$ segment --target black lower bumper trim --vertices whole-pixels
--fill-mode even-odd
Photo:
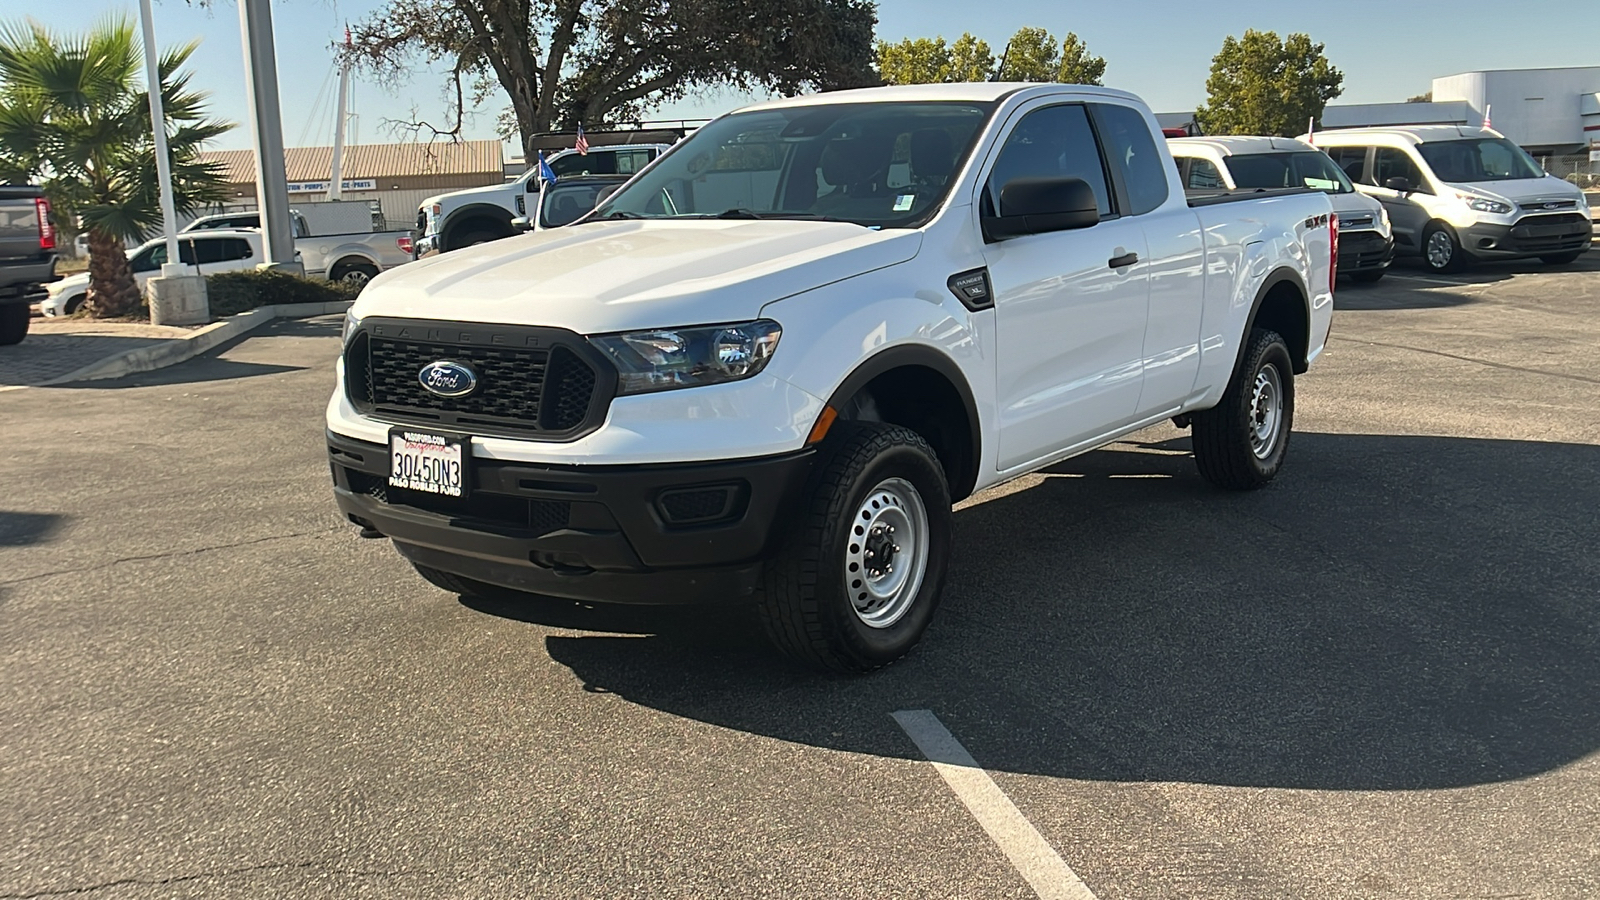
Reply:
[[[1503,258],[1553,255],[1589,249],[1593,235],[1593,222],[1575,214],[1570,216],[1552,217],[1546,216],[1525,218],[1513,226],[1497,225],[1475,225],[1463,230],[1460,235],[1462,247],[1475,256],[1486,258]],[[1551,219],[1556,221],[1545,222],[1541,219]]]
[[[782,456],[688,464],[638,465],[546,465],[471,458],[467,499],[452,500],[393,490],[387,486],[388,454],[384,446],[329,433],[327,437],[337,505],[350,521],[392,538],[403,554],[423,565],[504,587],[578,599],[626,603],[688,603],[750,595],[763,560],[781,536],[783,512],[798,500],[815,454],[809,450]]]

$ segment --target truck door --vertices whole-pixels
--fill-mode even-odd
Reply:
[[[1036,107],[1021,114],[996,155],[979,197],[979,208],[997,210],[1000,188],[1013,179],[1035,177],[1080,177],[1092,187],[1100,204],[1101,222],[1088,228],[1026,236],[985,244],[984,253],[994,290],[997,330],[996,360],[1000,470],[1010,469],[1085,442],[1132,422],[1142,388],[1142,353],[1149,302],[1148,256],[1142,224],[1124,213],[1110,188],[1105,162],[1085,105],[1071,103]]]

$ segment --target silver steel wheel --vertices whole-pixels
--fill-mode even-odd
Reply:
[[[1426,250],[1427,260],[1430,266],[1436,269],[1442,269],[1450,265],[1455,252],[1453,238],[1445,231],[1440,229],[1432,232],[1427,239]]]
[[[846,549],[845,584],[857,617],[870,628],[890,628],[906,614],[920,590],[927,567],[930,539],[928,516],[920,495],[912,484],[900,478],[890,478],[881,482],[868,493],[854,516]]]
[[[354,268],[344,272],[338,280],[343,283],[355,286],[360,286],[365,284],[371,279],[371,275],[363,269],[358,268]]]
[[[1252,451],[1258,459],[1265,460],[1271,457],[1280,442],[1283,422],[1283,394],[1281,378],[1276,365],[1266,364],[1257,372],[1253,389],[1251,404],[1250,441]]]

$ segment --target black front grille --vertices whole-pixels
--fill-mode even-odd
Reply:
[[[1341,231],[1339,243],[1339,266],[1346,271],[1371,267],[1382,263],[1388,252],[1388,241],[1381,235],[1376,232],[1362,232],[1348,233]]]
[[[1592,225],[1590,219],[1578,213],[1547,215],[1530,215],[1519,219],[1509,232],[1516,249],[1525,252],[1568,251],[1587,247],[1592,233]]]
[[[1340,223],[1341,235],[1348,230],[1354,230],[1371,228],[1374,223],[1374,219],[1371,215],[1357,217],[1341,218]]]
[[[419,234],[427,234],[427,218],[425,210],[419,210],[416,222],[416,226]]]
[[[384,320],[365,323],[346,351],[346,381],[350,400],[363,414],[398,423],[421,423],[476,435],[502,435],[550,440],[572,440],[598,426],[615,386],[615,371],[576,335],[555,329],[517,328],[435,323],[400,323]],[[454,361],[474,371],[477,387],[462,397],[443,397],[425,388],[418,377],[424,368],[438,361]]]
[[[1549,200],[1547,201],[1531,201],[1520,205],[1523,210],[1535,212],[1545,210],[1575,209],[1577,205],[1576,200]]]

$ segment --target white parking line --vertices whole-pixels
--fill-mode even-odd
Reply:
[[[936,716],[930,710],[903,710],[891,714],[973,816],[1010,860],[1041,900],[1095,900],[1095,896]]]

